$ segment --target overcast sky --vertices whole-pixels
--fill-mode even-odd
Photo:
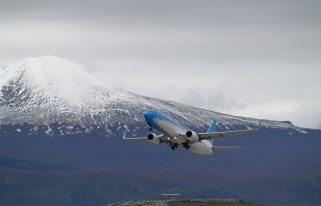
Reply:
[[[122,0],[112,1],[100,0],[96,1],[90,0],[53,0],[37,1],[0,0],[0,63],[9,64],[24,58],[33,56],[54,55],[83,64],[89,72],[105,82],[108,86],[121,88],[143,95],[166,99],[229,114],[280,120],[289,120],[300,126],[315,128],[321,128],[321,1],[271,0],[208,0]]]

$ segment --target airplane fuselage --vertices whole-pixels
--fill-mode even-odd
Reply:
[[[160,112],[156,111],[149,111],[144,114],[145,119],[147,123],[151,128],[163,133],[170,143],[170,144],[177,145],[182,145],[187,143],[188,141],[186,138],[186,132],[190,130],[180,124],[171,118]],[[212,147],[213,146],[211,142],[207,140],[202,140],[195,142],[189,143],[187,150],[194,153],[199,154],[207,155],[208,154],[213,154]]]
[[[155,144],[158,145],[162,143],[168,144],[172,150],[176,149],[180,146],[191,152],[196,154],[207,155],[220,151],[240,149],[240,147],[228,146],[223,146],[213,145],[213,139],[221,139],[224,137],[243,134],[250,132],[257,131],[261,125],[261,120],[256,129],[237,130],[229,131],[217,132],[216,129],[217,125],[215,119],[212,122],[210,126],[206,132],[196,132],[187,128],[183,126],[173,119],[158,111],[149,111],[144,114],[145,119],[150,128],[150,132],[154,129],[160,132],[162,134],[149,133],[146,137],[141,137],[127,138],[126,133],[127,135],[127,128],[123,135],[123,139],[127,140],[138,141],[147,141],[151,144]]]

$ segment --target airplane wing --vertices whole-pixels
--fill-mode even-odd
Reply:
[[[134,137],[128,138],[127,136],[127,132],[125,131],[123,135],[123,139],[126,140],[141,141],[148,141],[147,137]],[[160,139],[160,143],[164,142],[168,142],[168,139],[164,136],[166,135],[163,134],[155,136]]]
[[[125,131],[122,138],[125,140],[141,141],[147,141],[147,137],[138,137],[128,138],[127,135],[127,131]]]
[[[201,133],[197,133],[199,137],[200,140],[204,140],[219,139],[230,136],[239,135],[248,133],[256,131],[260,128],[261,124],[261,121],[256,129],[240,130],[231,131],[221,132],[217,132]]]
[[[130,138],[124,137],[126,138],[123,137],[124,140],[128,140],[139,141],[147,141],[147,137],[138,137]]]

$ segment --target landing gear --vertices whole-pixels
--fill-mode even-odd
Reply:
[[[173,151],[177,149],[180,144],[176,143],[168,143],[169,146]],[[185,142],[181,144],[186,150],[190,149],[190,142],[188,141],[186,142]]]
[[[183,146],[186,150],[190,149],[189,141],[186,142],[181,144],[183,145]]]
[[[174,151],[178,146],[178,144],[176,143],[172,144],[171,142],[169,145],[172,150]]]

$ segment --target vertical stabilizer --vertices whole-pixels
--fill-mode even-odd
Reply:
[[[217,128],[216,122],[214,119],[211,125],[207,131],[207,133],[212,133],[216,132],[216,126]]]
[[[217,124],[216,126],[216,122],[214,119],[208,130],[207,129],[207,133],[212,133],[216,132]],[[212,140],[214,139],[210,140],[213,146],[213,144],[214,140]]]

